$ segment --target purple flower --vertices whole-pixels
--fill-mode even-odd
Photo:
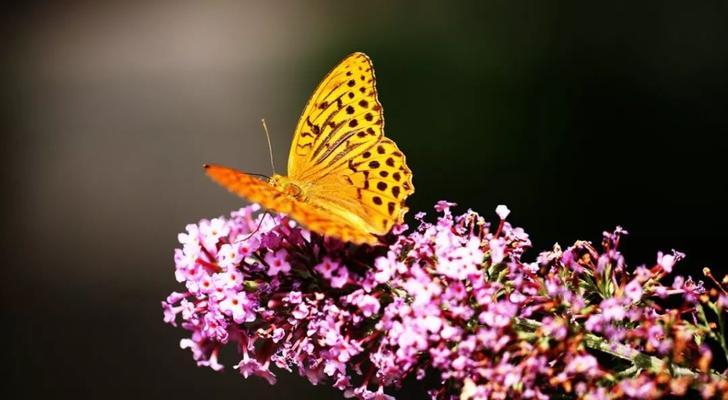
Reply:
[[[671,254],[663,254],[662,252],[658,252],[657,259],[657,263],[665,272],[670,273],[672,272],[672,269],[676,261],[675,256]]]
[[[456,203],[441,200],[436,203],[435,208],[436,211],[447,215],[450,214],[450,208],[457,205]]]
[[[557,341],[561,341],[565,339],[568,333],[567,324],[562,320],[557,318],[545,317],[542,325],[543,333],[552,337]]]
[[[331,277],[330,281],[331,287],[336,288],[343,288],[349,281],[349,270],[345,267],[338,267],[334,272]]]
[[[313,268],[325,278],[330,280],[332,276],[333,272],[339,268],[339,266],[336,262],[332,261],[330,257],[324,257],[321,263],[318,264]]]
[[[637,378],[624,380],[619,383],[619,386],[623,393],[630,398],[639,399],[650,399],[655,397],[656,388],[654,383],[645,375],[641,375]]]
[[[582,240],[563,250],[558,244],[531,260],[522,260],[531,243],[525,231],[505,221],[510,212],[504,205],[495,209],[500,221],[492,226],[473,210],[453,216],[450,202],[440,201],[435,208],[439,214],[435,223],[424,221],[425,213],[415,215],[420,225],[411,232],[404,224],[387,236],[388,245],[359,247],[311,233],[284,216],[261,217],[255,204],[232,213],[230,218],[217,218],[186,227],[178,236],[180,247],[174,251],[175,277],[185,288],[171,294],[161,303],[164,321],[187,331],[189,336],[180,342],[199,366],[222,370],[219,354],[226,346],[239,351],[232,364],[243,377],[259,376],[273,385],[277,379],[270,366],[301,375],[313,384],[329,383],[348,397],[363,399],[392,399],[391,393],[410,377],[442,383],[429,392],[435,399],[464,399],[509,398],[542,399],[561,397],[605,399],[623,397],[650,398],[687,385],[706,397],[728,388],[728,379],[711,371],[704,340],[713,325],[702,323],[701,309],[724,311],[728,303],[725,288],[706,290],[702,282],[676,276],[671,287],[661,281],[684,254],[658,254],[657,267],[630,270],[618,248],[625,231],[620,228],[604,233],[601,250]],[[666,369],[637,368],[618,370],[608,360],[626,347],[625,364],[635,353],[694,370],[695,378],[686,383]],[[677,309],[667,300],[679,294],[684,300]],[[598,343],[611,349],[601,358]]]
[[[234,368],[239,370],[239,372],[243,377],[247,378],[250,376],[255,375],[265,379],[271,385],[275,384],[277,380],[274,374],[268,369],[268,363],[262,364],[256,360],[249,357],[248,353],[244,353],[243,358]]]
[[[592,356],[587,354],[588,355],[578,355],[571,360],[566,366],[565,371],[568,374],[585,374],[592,375],[598,373],[598,364],[596,358]]]
[[[509,325],[511,318],[516,315],[517,306],[509,301],[502,301],[488,305],[487,310],[482,312],[479,316],[480,322],[486,325],[497,328],[501,328]]]
[[[260,245],[260,240],[254,236],[240,242],[236,242],[237,251],[239,255],[243,257],[247,257],[252,255],[259,249]]]
[[[225,220],[221,218],[215,218],[209,221],[203,220],[199,226],[199,233],[202,238],[203,246],[209,250],[214,248],[220,238],[229,235],[230,229]]]
[[[609,298],[601,302],[600,306],[602,310],[602,315],[605,321],[620,321],[624,319],[626,315],[626,311],[622,302],[615,298]]]
[[[728,309],[728,294],[721,294],[720,293],[719,298],[716,304],[720,309],[725,310],[727,307]]]
[[[359,295],[355,303],[359,308],[364,316],[368,318],[375,314],[379,312],[380,308],[380,304],[378,300],[374,296],[368,295]]]
[[[223,244],[220,248],[217,255],[218,265],[225,270],[235,268],[239,263],[243,257],[233,245],[229,244]]]
[[[491,239],[489,243],[490,249],[491,260],[493,264],[499,264],[504,260],[505,256],[505,251],[506,243],[503,238],[495,238]]]
[[[267,253],[265,257],[265,261],[268,265],[268,269],[267,274],[270,276],[274,276],[280,273],[287,274],[290,270],[290,265],[286,259],[288,254],[287,249],[280,249],[274,252]]]
[[[219,305],[219,310],[224,314],[232,317],[233,321],[239,324],[245,322],[251,322],[255,320],[256,316],[253,310],[254,302],[250,300],[245,292],[238,292],[236,293],[232,293],[223,300]]]
[[[633,302],[637,302],[641,299],[643,292],[642,286],[639,281],[635,279],[625,286],[624,291],[625,296]]]

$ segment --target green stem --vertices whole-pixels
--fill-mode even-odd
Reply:
[[[585,335],[584,343],[587,348],[605,353],[630,362],[635,366],[641,369],[647,369],[655,371],[660,371],[669,368],[673,376],[683,376],[698,377],[699,373],[691,369],[675,365],[653,356],[647,355],[628,346],[618,343],[612,343],[605,339],[593,334],[589,333]],[[522,318],[515,318],[515,324],[522,328],[534,331],[540,327],[541,323],[534,320]],[[714,378],[725,379],[725,377],[711,370],[711,374]]]
[[[728,362],[728,346],[725,339],[725,322],[721,310],[716,307],[711,307],[718,317],[719,333],[716,335],[719,337],[719,341]]]

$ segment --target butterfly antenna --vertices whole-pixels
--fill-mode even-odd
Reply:
[[[275,168],[272,150],[271,140],[265,120],[266,119],[261,119],[262,124],[264,131],[266,135],[269,151],[271,166],[273,171],[273,175],[275,175]]]
[[[269,211],[265,211],[258,224],[258,225],[255,230],[250,233],[249,235],[244,238],[237,241],[236,242],[236,243],[250,239],[251,237],[259,231],[265,218],[269,215]]]

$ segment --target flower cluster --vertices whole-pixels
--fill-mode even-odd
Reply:
[[[381,246],[356,246],[311,233],[283,216],[259,215],[256,204],[232,213],[230,218],[219,218],[188,226],[178,238],[183,247],[175,250],[175,276],[186,290],[172,293],[162,304],[166,322],[191,332],[179,345],[190,350],[198,365],[218,370],[224,368],[218,357],[223,346],[236,346],[241,357],[233,367],[244,377],[255,375],[276,383],[273,367],[296,372],[314,384],[328,383],[343,391],[345,396],[363,399],[388,399],[406,378],[433,377],[438,384],[429,391],[433,399],[533,398],[648,399],[689,394],[728,398],[727,372],[716,372],[728,352],[723,327],[728,300],[727,281],[718,282],[708,270],[704,271],[714,288],[707,288],[703,282],[677,276],[665,284],[676,263],[685,256],[677,251],[658,253],[656,263],[630,268],[617,248],[626,231],[620,227],[605,233],[600,247],[581,240],[565,250],[557,245],[530,263],[521,259],[531,244],[527,233],[505,221],[510,211],[503,205],[495,209],[499,219],[493,226],[472,210],[454,217],[451,203],[438,202],[436,220],[428,223],[423,212],[416,215],[418,227],[409,233],[407,226],[397,226]]]

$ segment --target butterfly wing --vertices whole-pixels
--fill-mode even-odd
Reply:
[[[324,176],[329,164],[335,157],[334,153],[341,155],[346,146],[357,146],[352,151],[359,149],[383,136],[383,119],[381,105],[377,98],[373,69],[369,58],[362,53],[355,53],[348,56],[329,72],[315,90],[306,105],[296,128],[289,155],[288,172],[289,177],[301,180]],[[365,127],[364,121],[368,122]]]
[[[377,243],[378,239],[374,236],[353,225],[340,217],[310,203],[299,201],[294,198],[283,193],[267,182],[231,168],[215,165],[205,165],[206,173],[216,182],[234,193],[271,210],[285,214],[299,222],[312,231],[336,237],[344,241],[373,244]]]
[[[414,190],[411,171],[406,164],[405,157],[393,141],[384,137],[383,128],[384,124],[382,107],[378,99],[374,71],[370,60],[364,53],[354,53],[347,57],[326,76],[311,96],[298,123],[289,155],[288,174],[292,180],[306,183],[309,188],[307,201],[336,215],[358,229],[378,235],[387,233],[395,223],[401,222],[407,210],[403,202]]]

